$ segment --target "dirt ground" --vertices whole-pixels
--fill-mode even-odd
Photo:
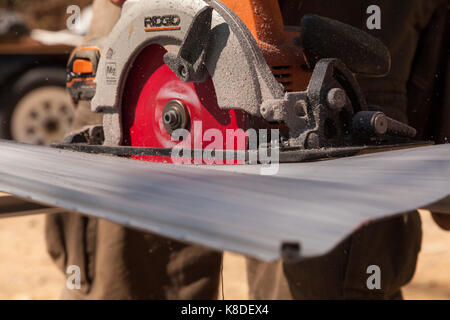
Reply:
[[[2,219],[0,225],[0,299],[58,299],[61,289],[64,284],[64,276],[52,263],[46,253],[44,238],[44,215]],[[434,223],[428,212],[422,213],[424,228],[424,240],[417,270],[413,281],[405,288],[404,293],[406,299],[450,299],[450,234],[439,229]],[[227,252],[224,263],[224,293],[226,299],[245,299],[249,296],[246,280],[245,260],[240,256]]]

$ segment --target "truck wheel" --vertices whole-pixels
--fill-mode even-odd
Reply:
[[[40,68],[29,71],[16,82],[15,82],[10,91],[6,93],[8,96],[6,106],[7,106],[0,118],[0,122],[4,122],[3,129],[0,133],[5,138],[11,138],[20,142],[32,144],[47,145],[51,143],[62,141],[66,133],[70,128],[74,115],[74,108],[70,97],[65,88],[65,71],[61,69],[49,68]]]

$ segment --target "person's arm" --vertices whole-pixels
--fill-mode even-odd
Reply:
[[[111,0],[112,3],[118,6],[122,7],[124,3],[126,0]]]
[[[94,39],[96,39],[108,35],[113,28],[120,16],[121,9],[114,4],[113,0],[95,0],[93,3],[93,17],[92,21],[96,21],[98,23],[92,23],[89,30],[87,35],[84,40],[84,43],[87,43]]]

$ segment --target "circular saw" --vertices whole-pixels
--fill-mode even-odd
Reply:
[[[368,105],[355,76],[382,77],[390,71],[390,53],[381,42],[358,29],[327,18],[311,15],[302,17],[301,27],[285,26],[277,0],[185,0],[145,1],[134,0],[125,2],[120,19],[101,47],[89,46],[76,52],[69,64],[68,79],[69,89],[74,100],[91,100],[92,112],[103,113],[103,126],[86,128],[68,137],[65,142],[57,147],[93,153],[107,153],[146,161],[196,163],[224,163],[263,162],[262,154],[276,154],[280,162],[293,162],[354,155],[360,153],[415,146],[412,140],[416,133],[414,128],[386,116],[380,107]]]

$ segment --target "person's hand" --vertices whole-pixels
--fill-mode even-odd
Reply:
[[[112,3],[118,6],[122,7],[124,3],[126,0],[111,0]]]

